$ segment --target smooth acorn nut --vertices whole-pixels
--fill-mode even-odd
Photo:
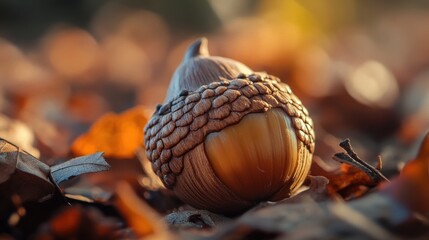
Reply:
[[[161,179],[166,187],[173,190],[180,199],[194,207],[228,215],[241,213],[262,201],[277,201],[291,196],[303,183],[310,169],[315,139],[312,121],[306,109],[286,84],[280,82],[278,78],[262,73],[255,73],[242,63],[230,59],[208,56],[207,39],[200,39],[189,47],[182,63],[175,72],[167,94],[166,102],[158,107],[145,128],[145,144],[147,157],[151,161],[153,170]]]

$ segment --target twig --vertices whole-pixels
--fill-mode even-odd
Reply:
[[[339,162],[349,164],[365,172],[372,180],[376,184],[380,182],[385,181],[389,182],[389,181],[381,172],[371,165],[359,158],[358,156],[353,150],[349,139],[345,139],[344,141],[340,142],[339,146],[343,148],[346,152],[347,153],[338,153],[333,156],[333,159]]]

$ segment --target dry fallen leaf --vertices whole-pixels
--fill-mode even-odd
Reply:
[[[354,198],[361,196],[368,191],[370,187],[374,187],[373,183],[367,174],[353,166],[345,164],[341,164],[340,168],[333,171],[327,171],[321,167],[316,164],[319,164],[315,161],[311,169],[316,169],[317,173],[327,178],[329,182],[326,187],[327,191],[330,196],[334,196],[338,195],[342,196],[346,200]],[[359,191],[358,195],[355,191],[360,189],[360,187],[365,187],[367,191]]]
[[[379,156],[376,168],[372,166],[359,158],[352,148],[349,140],[344,140],[339,145],[349,152],[338,153],[334,155],[333,159],[341,163],[338,168],[329,169],[321,158],[315,158],[312,167],[312,171],[327,178],[329,182],[326,187],[329,195],[335,197],[340,196],[345,200],[349,200],[361,197],[375,187],[382,181],[388,181],[388,179],[381,174],[382,159]]]
[[[31,201],[42,201],[51,197],[54,193],[58,184],[72,177],[87,173],[102,171],[108,170],[110,166],[103,160],[102,153],[98,153],[73,159],[57,165],[50,167],[25,151],[6,140],[0,138],[0,189],[1,197],[8,198],[16,193],[19,196],[22,202]]]
[[[105,157],[112,158],[125,159],[134,158],[137,150],[143,143],[143,129],[148,119],[148,115],[147,111],[144,107],[138,106],[119,114],[110,113],[106,114],[93,124],[90,130],[85,134],[76,139],[72,146],[71,150],[74,155],[84,155],[98,151],[101,151],[105,153]]]
[[[109,170],[110,167],[104,159],[103,157],[103,153],[97,151],[97,153],[90,155],[83,156],[71,159],[61,164],[55,165],[51,167],[51,174],[52,178],[56,184],[60,183],[67,180],[72,177],[91,172],[96,172]]]
[[[31,201],[43,200],[50,197],[55,192],[55,185],[49,180],[50,169],[48,165],[40,161],[30,154],[4,139],[0,139],[0,193],[1,197],[9,197],[15,194],[19,195],[22,202]]]
[[[400,224],[410,218],[412,213],[408,211],[394,199],[382,194],[374,193],[349,203],[343,202],[316,202],[308,198],[304,201],[298,203],[290,204],[284,202],[277,204],[270,205],[246,213],[229,224],[219,228],[210,239],[247,239],[255,235],[269,239],[374,239],[398,239],[392,230],[399,230]]]
[[[345,193],[347,193],[347,189],[356,186],[374,186],[374,185],[370,178],[363,172],[355,167],[346,164],[342,164],[339,173],[328,177],[329,181],[330,181],[327,187],[328,191],[331,195],[338,193],[345,198],[350,197]]]

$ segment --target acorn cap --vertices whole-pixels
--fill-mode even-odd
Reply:
[[[182,91],[194,91],[203,85],[206,85],[214,81],[229,80],[234,79],[239,73],[251,74],[252,70],[240,62],[231,59],[220,57],[210,56],[208,49],[208,42],[206,38],[201,38],[190,45],[186,52],[181,64],[174,73],[167,93],[166,101],[170,101]]]

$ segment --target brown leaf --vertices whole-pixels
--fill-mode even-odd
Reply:
[[[50,173],[54,182],[58,184],[69,179],[69,178],[80,175],[86,173],[105,171],[111,167],[109,165],[104,159],[101,152],[96,153],[91,155],[83,156],[72,159],[65,162],[51,167],[51,171]]]
[[[396,227],[398,223],[405,221],[410,216],[409,212],[404,212],[404,208],[395,201],[388,197],[382,194],[374,193],[349,203],[341,202],[315,202],[311,200],[294,204],[276,204],[257,209],[254,211],[249,211],[233,222],[219,229],[211,239],[247,239],[249,232],[269,233],[274,234],[281,239],[285,238],[290,239],[337,239],[347,237],[355,239],[397,239],[390,230]],[[248,229],[243,232],[242,229]]]
[[[345,164],[342,164],[340,168],[340,172],[336,174],[329,177],[328,177],[330,181],[328,185],[328,190],[331,194],[336,193],[350,186],[356,185],[373,186],[373,182],[372,181],[367,174],[353,166]]]
[[[0,138],[0,193],[2,197],[9,198],[14,194],[18,195],[22,202],[33,201],[42,201],[51,197],[56,190],[56,185],[72,177],[86,173],[108,170],[109,166],[104,160],[101,153],[97,153],[93,155],[76,158],[54,166],[50,167],[25,151],[6,140]]]
[[[30,154],[4,139],[0,139],[0,193],[2,197],[11,196],[14,194],[18,194],[23,202],[30,201],[43,200],[51,196],[55,192],[55,187],[49,179],[50,169],[47,165],[40,161]]]
[[[327,190],[330,196],[335,197],[341,196],[345,200],[351,200],[362,196],[367,193],[373,188],[383,181],[388,181],[388,179],[380,172],[382,164],[382,160],[379,156],[377,166],[374,167],[360,158],[354,151],[350,143],[350,140],[346,139],[338,144],[347,152],[338,153],[334,155],[333,159],[336,161],[341,163],[338,168],[333,168],[325,164],[323,160],[316,156],[315,156],[311,171],[316,174],[321,175],[329,179],[329,183],[327,186]]]
[[[72,146],[71,152],[72,151],[74,155],[84,155],[91,154],[98,151],[104,152],[106,157],[124,159],[134,158],[137,150],[143,143],[143,129],[149,118],[145,108],[138,106],[119,114],[110,113],[106,114],[96,121],[88,132],[76,139]]]
[[[371,188],[375,186],[373,182],[366,173],[353,166],[346,164],[341,164],[339,169],[332,171],[328,171],[319,166],[317,161],[315,161],[312,167],[317,173],[325,177],[329,180],[327,187],[328,194],[331,196],[336,196],[340,195],[345,199],[350,200],[348,199],[359,197],[366,193]],[[359,189],[359,193],[349,190],[351,189]],[[361,186],[365,187],[363,192],[360,186]]]

